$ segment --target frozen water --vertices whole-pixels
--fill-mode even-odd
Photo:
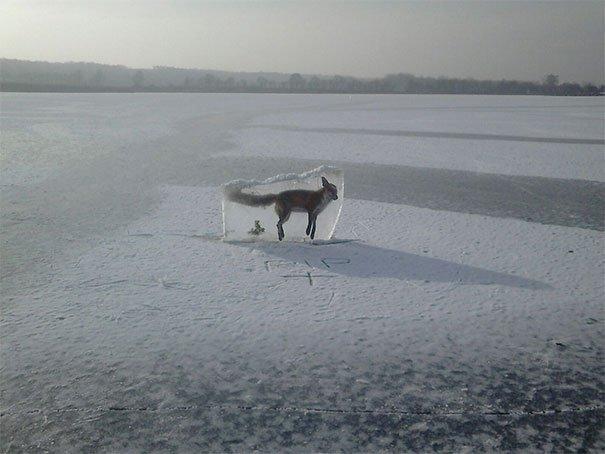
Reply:
[[[238,157],[247,156],[284,157],[303,156],[307,159],[327,159],[351,162],[472,171],[494,174],[536,176],[605,181],[603,161],[603,102],[598,98],[547,98],[525,97],[454,96],[410,97],[384,99],[368,98],[366,105],[342,110],[336,115],[333,111],[300,110],[260,116],[234,135],[238,147],[226,152]]]
[[[603,99],[494,96],[390,96],[186,94],[2,94],[1,266],[2,304],[0,312],[0,452],[83,452],[166,451],[176,452],[327,451],[373,452],[603,450],[603,272],[603,145]],[[332,241],[277,242],[274,216],[265,227],[270,242],[222,242],[222,184],[234,178],[263,179],[271,175],[298,173],[330,162],[347,176],[347,197]],[[286,241],[296,237],[296,215],[285,225]],[[245,190],[279,191],[283,176],[269,189],[252,182]],[[318,218],[319,230],[327,219],[324,212]]]
[[[330,201],[317,218],[315,240],[327,240],[331,238],[335,229],[343,203],[343,191],[344,187],[343,172],[339,169],[329,166],[323,166],[301,174],[291,174],[279,175],[262,181],[254,180],[235,180],[223,185],[223,215],[224,239],[234,241],[259,240],[273,241],[278,239],[277,229],[276,225],[278,220],[273,203],[263,206],[249,206],[235,201],[233,195],[241,191],[246,194],[262,195],[275,194],[289,190],[309,190],[316,191],[322,187],[322,176],[338,188],[338,199]],[[285,240],[300,241],[307,239],[306,231],[308,220],[307,212],[292,212],[289,219],[283,226],[285,233]]]

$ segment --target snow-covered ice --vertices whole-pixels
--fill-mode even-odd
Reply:
[[[539,176],[558,178],[577,178],[605,182],[603,163],[603,103],[599,98],[583,99],[580,105],[579,101],[548,100],[547,107],[541,105],[537,98],[477,96],[475,100],[458,96],[410,96],[404,103],[399,100],[371,101],[357,109],[344,110],[336,115],[333,111],[298,111],[261,116],[236,135],[237,147],[224,152],[225,155],[243,155],[275,157],[304,156],[308,158],[340,160],[363,163],[374,163],[476,171],[497,174]]]
[[[594,142],[603,137],[603,103],[595,99],[523,97],[192,95],[2,95],[2,147],[8,151],[2,171],[1,451],[356,451],[597,450],[603,448],[603,337],[605,333],[603,230],[593,218],[604,209],[603,145]],[[335,231],[313,242],[277,242],[272,219],[269,241],[231,242],[223,240],[222,183],[236,178],[263,180],[271,175],[304,172],[321,160],[344,169],[346,192]],[[474,210],[482,201],[510,199],[510,181],[528,197],[503,211],[486,207]],[[413,169],[421,199],[398,192],[393,180]],[[382,137],[369,131],[464,133],[467,138],[396,135]],[[544,223],[522,219],[515,210],[537,211],[553,210]],[[481,148],[482,156],[451,152],[465,143]],[[472,193],[461,182],[480,181],[485,191]],[[519,140],[531,136],[560,142]],[[563,223],[556,210],[568,212]],[[291,131],[265,125],[299,128]]]

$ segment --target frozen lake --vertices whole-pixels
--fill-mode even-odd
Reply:
[[[565,449],[603,447],[603,237],[605,208],[604,107],[602,98],[455,96],[171,94],[2,94],[0,98],[2,165],[2,279],[1,374],[2,450],[122,450],[126,449],[291,450]],[[345,170],[345,198],[334,244],[229,244],[221,242],[220,183],[236,178],[263,179],[279,173],[303,172],[325,163]]]

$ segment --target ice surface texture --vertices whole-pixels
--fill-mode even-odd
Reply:
[[[344,183],[342,170],[329,166],[322,166],[301,174],[290,174],[278,175],[263,181],[253,180],[234,180],[223,185],[223,225],[224,239],[230,241],[252,241],[259,240],[274,241],[278,240],[277,226],[278,216],[275,211],[275,203],[270,203],[265,206],[248,206],[233,200],[232,194],[239,192],[257,195],[276,194],[289,190],[309,190],[316,191],[322,187],[322,176],[338,188],[338,199],[330,201],[317,218],[315,239],[326,240],[330,239],[335,229],[342,208]],[[285,240],[292,241],[301,241],[307,238],[306,231],[308,220],[307,212],[292,212],[289,219],[283,226],[285,233]]]

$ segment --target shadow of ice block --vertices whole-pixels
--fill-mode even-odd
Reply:
[[[223,199],[222,203],[224,240],[231,241],[278,241],[277,226],[278,217],[272,204],[265,206],[249,206],[230,200],[228,195],[231,191],[240,190],[245,193],[258,195],[275,194],[288,190],[309,190],[316,191],[322,187],[322,176],[338,188],[338,199],[330,202],[318,216],[315,239],[327,240],[331,238],[334,231],[342,208],[344,183],[342,170],[329,166],[322,166],[310,171],[300,174],[290,174],[278,175],[263,181],[255,180],[234,180],[223,185]],[[305,231],[307,226],[308,217],[306,212],[292,212],[288,221],[283,224],[286,241],[301,241],[308,238]]]

